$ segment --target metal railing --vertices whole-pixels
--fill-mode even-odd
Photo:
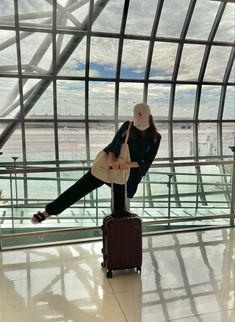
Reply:
[[[187,223],[206,221],[225,220],[226,225],[234,226],[234,194],[235,188],[234,165],[234,161],[222,161],[218,161],[163,163],[154,163],[151,168],[148,175],[143,179],[143,195],[132,199],[136,209],[138,208],[137,204],[140,204],[140,208],[142,212],[143,227],[154,226],[165,224],[169,230],[171,224]],[[84,200],[79,203],[80,208],[86,208],[88,203],[93,202],[93,206],[96,210],[96,216],[91,218],[95,220],[95,226],[87,227],[73,227],[58,229],[53,228],[46,231],[45,230],[19,233],[15,231],[14,220],[20,220],[13,215],[16,208],[32,208],[36,206],[30,199],[18,198],[17,180],[25,180],[25,176],[35,173],[51,173],[84,171],[90,168],[86,166],[81,167],[27,167],[21,168],[15,167],[4,169],[0,169],[0,177],[10,181],[10,192],[9,205],[1,205],[0,208],[6,208],[10,209],[11,217],[0,218],[2,223],[5,218],[11,221],[11,233],[1,231],[0,240],[1,241],[26,237],[41,236],[57,234],[65,234],[69,232],[90,231],[100,229],[99,222],[102,218],[99,212],[99,203],[105,203],[108,209],[110,202],[110,198],[99,198],[98,192],[95,193],[95,199],[91,200]],[[211,202],[213,204],[212,209],[214,209],[217,202],[221,207],[227,210],[227,214],[205,215],[185,216],[171,217],[173,209],[184,209],[184,203],[188,209],[190,203],[194,204],[194,209],[204,208],[208,209]],[[205,166],[230,166],[234,170],[229,174],[198,173],[184,172],[160,171],[164,168],[172,169],[172,167],[182,169],[186,167],[201,168]],[[215,183],[203,182],[202,177],[231,178],[230,182],[226,182],[222,181],[215,184],[220,190],[210,192],[202,190],[200,187],[211,186]],[[172,192],[172,185],[183,185],[193,186],[196,188],[195,192],[184,193],[180,193],[178,197]],[[160,195],[155,195],[150,192],[154,184],[167,186],[167,193]],[[205,198],[209,195],[217,195],[215,194],[228,196],[222,201],[215,200],[209,201]],[[179,176],[188,176],[196,178],[196,182],[186,181],[180,182],[175,179]],[[150,174],[164,176],[168,179],[164,181],[157,181],[149,179]],[[167,215],[163,217],[157,215],[161,203],[165,204],[161,207],[167,210]],[[150,217],[147,210],[150,209],[156,211],[156,215]],[[182,200],[182,198],[195,196],[195,201],[186,200]],[[17,177],[18,174],[25,175],[21,178]],[[34,178],[26,178],[26,180],[31,180]],[[72,219],[69,216],[65,219]],[[50,179],[44,178],[44,180],[52,180]],[[41,178],[35,178],[37,181]],[[66,180],[61,177],[60,180]],[[146,205],[150,202],[150,206]],[[154,206],[157,202],[158,206]],[[228,205],[228,198],[230,202]]]

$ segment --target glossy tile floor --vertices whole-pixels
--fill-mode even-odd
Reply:
[[[12,251],[5,251],[0,254],[1,265],[0,278],[0,322],[43,322],[47,321],[70,322],[93,322],[97,321],[118,322],[126,321],[137,322],[163,322],[167,321],[182,322],[235,322],[234,272],[235,268],[235,229],[217,229],[208,231],[152,236],[143,238],[143,263],[141,275],[131,271],[119,271],[114,273],[112,279],[106,279],[106,273],[100,266],[101,260],[101,242]]]

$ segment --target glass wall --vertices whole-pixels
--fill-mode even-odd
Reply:
[[[232,153],[229,147],[234,145],[235,129],[234,123],[235,117],[234,67],[235,5],[233,1],[221,1],[199,0],[194,2],[187,0],[153,0],[146,2],[139,0],[92,0],[72,2],[68,0],[46,1],[20,0],[12,1],[2,0],[0,15],[0,122],[0,164],[3,168],[10,163],[15,166],[12,157],[16,157],[16,163],[21,166],[50,164],[56,165],[68,162],[76,164],[89,164],[103,147],[110,142],[115,132],[125,120],[132,120],[132,110],[135,103],[143,101],[149,103],[157,127],[163,139],[155,162],[203,161],[209,159],[232,160]],[[20,194],[27,204],[28,196],[35,195],[31,183],[26,184],[28,175],[25,175]],[[186,189],[179,184],[184,179],[177,175],[174,193],[179,195]],[[64,188],[56,174],[56,193]],[[151,198],[151,189],[147,189],[149,196]],[[169,171],[176,171],[173,166]]]

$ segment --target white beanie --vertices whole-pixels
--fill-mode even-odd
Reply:
[[[134,115],[134,126],[140,130],[142,131],[146,130],[149,126],[149,117],[151,114],[149,105],[145,103],[139,103],[134,106],[134,111],[133,109]]]

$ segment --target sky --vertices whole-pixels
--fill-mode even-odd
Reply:
[[[22,63],[27,70],[39,72],[46,74],[51,66],[52,58],[51,36],[41,32],[29,34],[22,33],[21,45]],[[115,78],[119,42],[118,38],[96,37],[91,37],[90,76]],[[120,77],[126,79],[144,79],[149,42],[145,40],[124,39]],[[150,35],[158,0],[148,0],[148,5],[143,0],[131,0],[129,8],[125,33],[141,36],[146,36]],[[190,0],[165,0],[156,36],[163,37],[179,38]],[[220,1],[198,0],[196,4],[186,38],[196,40],[200,39],[207,40],[219,6]],[[63,113],[79,115],[84,115],[84,82],[58,81],[58,113],[63,115]],[[171,80],[178,44],[174,43],[157,41],[154,46],[150,75],[150,79]],[[89,99],[90,115],[113,114],[115,89],[113,82],[90,82],[90,88]],[[190,44],[184,44],[178,75],[178,80],[191,81],[197,80],[206,45]],[[19,0],[19,11],[22,23],[42,23],[51,28],[51,0]],[[110,32],[119,33],[124,0],[110,0],[92,27],[93,32]],[[216,46],[212,46],[204,78],[205,81],[222,81],[232,47]],[[14,31],[0,30],[0,71],[14,71],[17,64],[16,49],[14,38]],[[196,85],[177,85],[176,90],[174,117],[193,117],[196,89]],[[62,15],[61,25],[74,27],[84,20],[89,8],[88,1],[73,1],[70,12],[61,9],[68,7],[68,1],[58,0],[58,16]],[[121,116],[131,114],[133,103],[143,100],[143,83],[120,83],[120,102],[119,107]],[[150,84],[148,100],[152,105],[157,117],[168,117],[170,86],[163,84]],[[84,38],[58,74],[62,76],[84,76],[86,59],[86,36]],[[6,115],[14,116],[17,110],[14,100],[18,99],[17,90],[12,91],[16,80],[8,78],[0,78],[0,111],[7,110]],[[221,87],[212,85],[203,87],[201,102],[203,110],[200,117],[216,119],[217,115]],[[234,42],[234,10],[235,4],[228,2],[215,37],[216,41]],[[52,102],[52,87],[50,86],[30,113],[52,113],[52,107],[48,108],[48,102]],[[13,1],[0,0],[0,24],[12,22],[11,16],[13,12]],[[234,118],[234,90],[231,86],[227,92],[224,118]],[[59,55],[70,39],[72,35],[59,35],[56,40],[61,43]],[[35,81],[30,80],[25,83],[24,90],[25,95],[35,85]],[[31,19],[34,13],[43,13],[43,18]],[[229,81],[234,82],[234,66]],[[5,43],[13,38],[12,44]],[[31,17],[26,15],[31,12]]]

